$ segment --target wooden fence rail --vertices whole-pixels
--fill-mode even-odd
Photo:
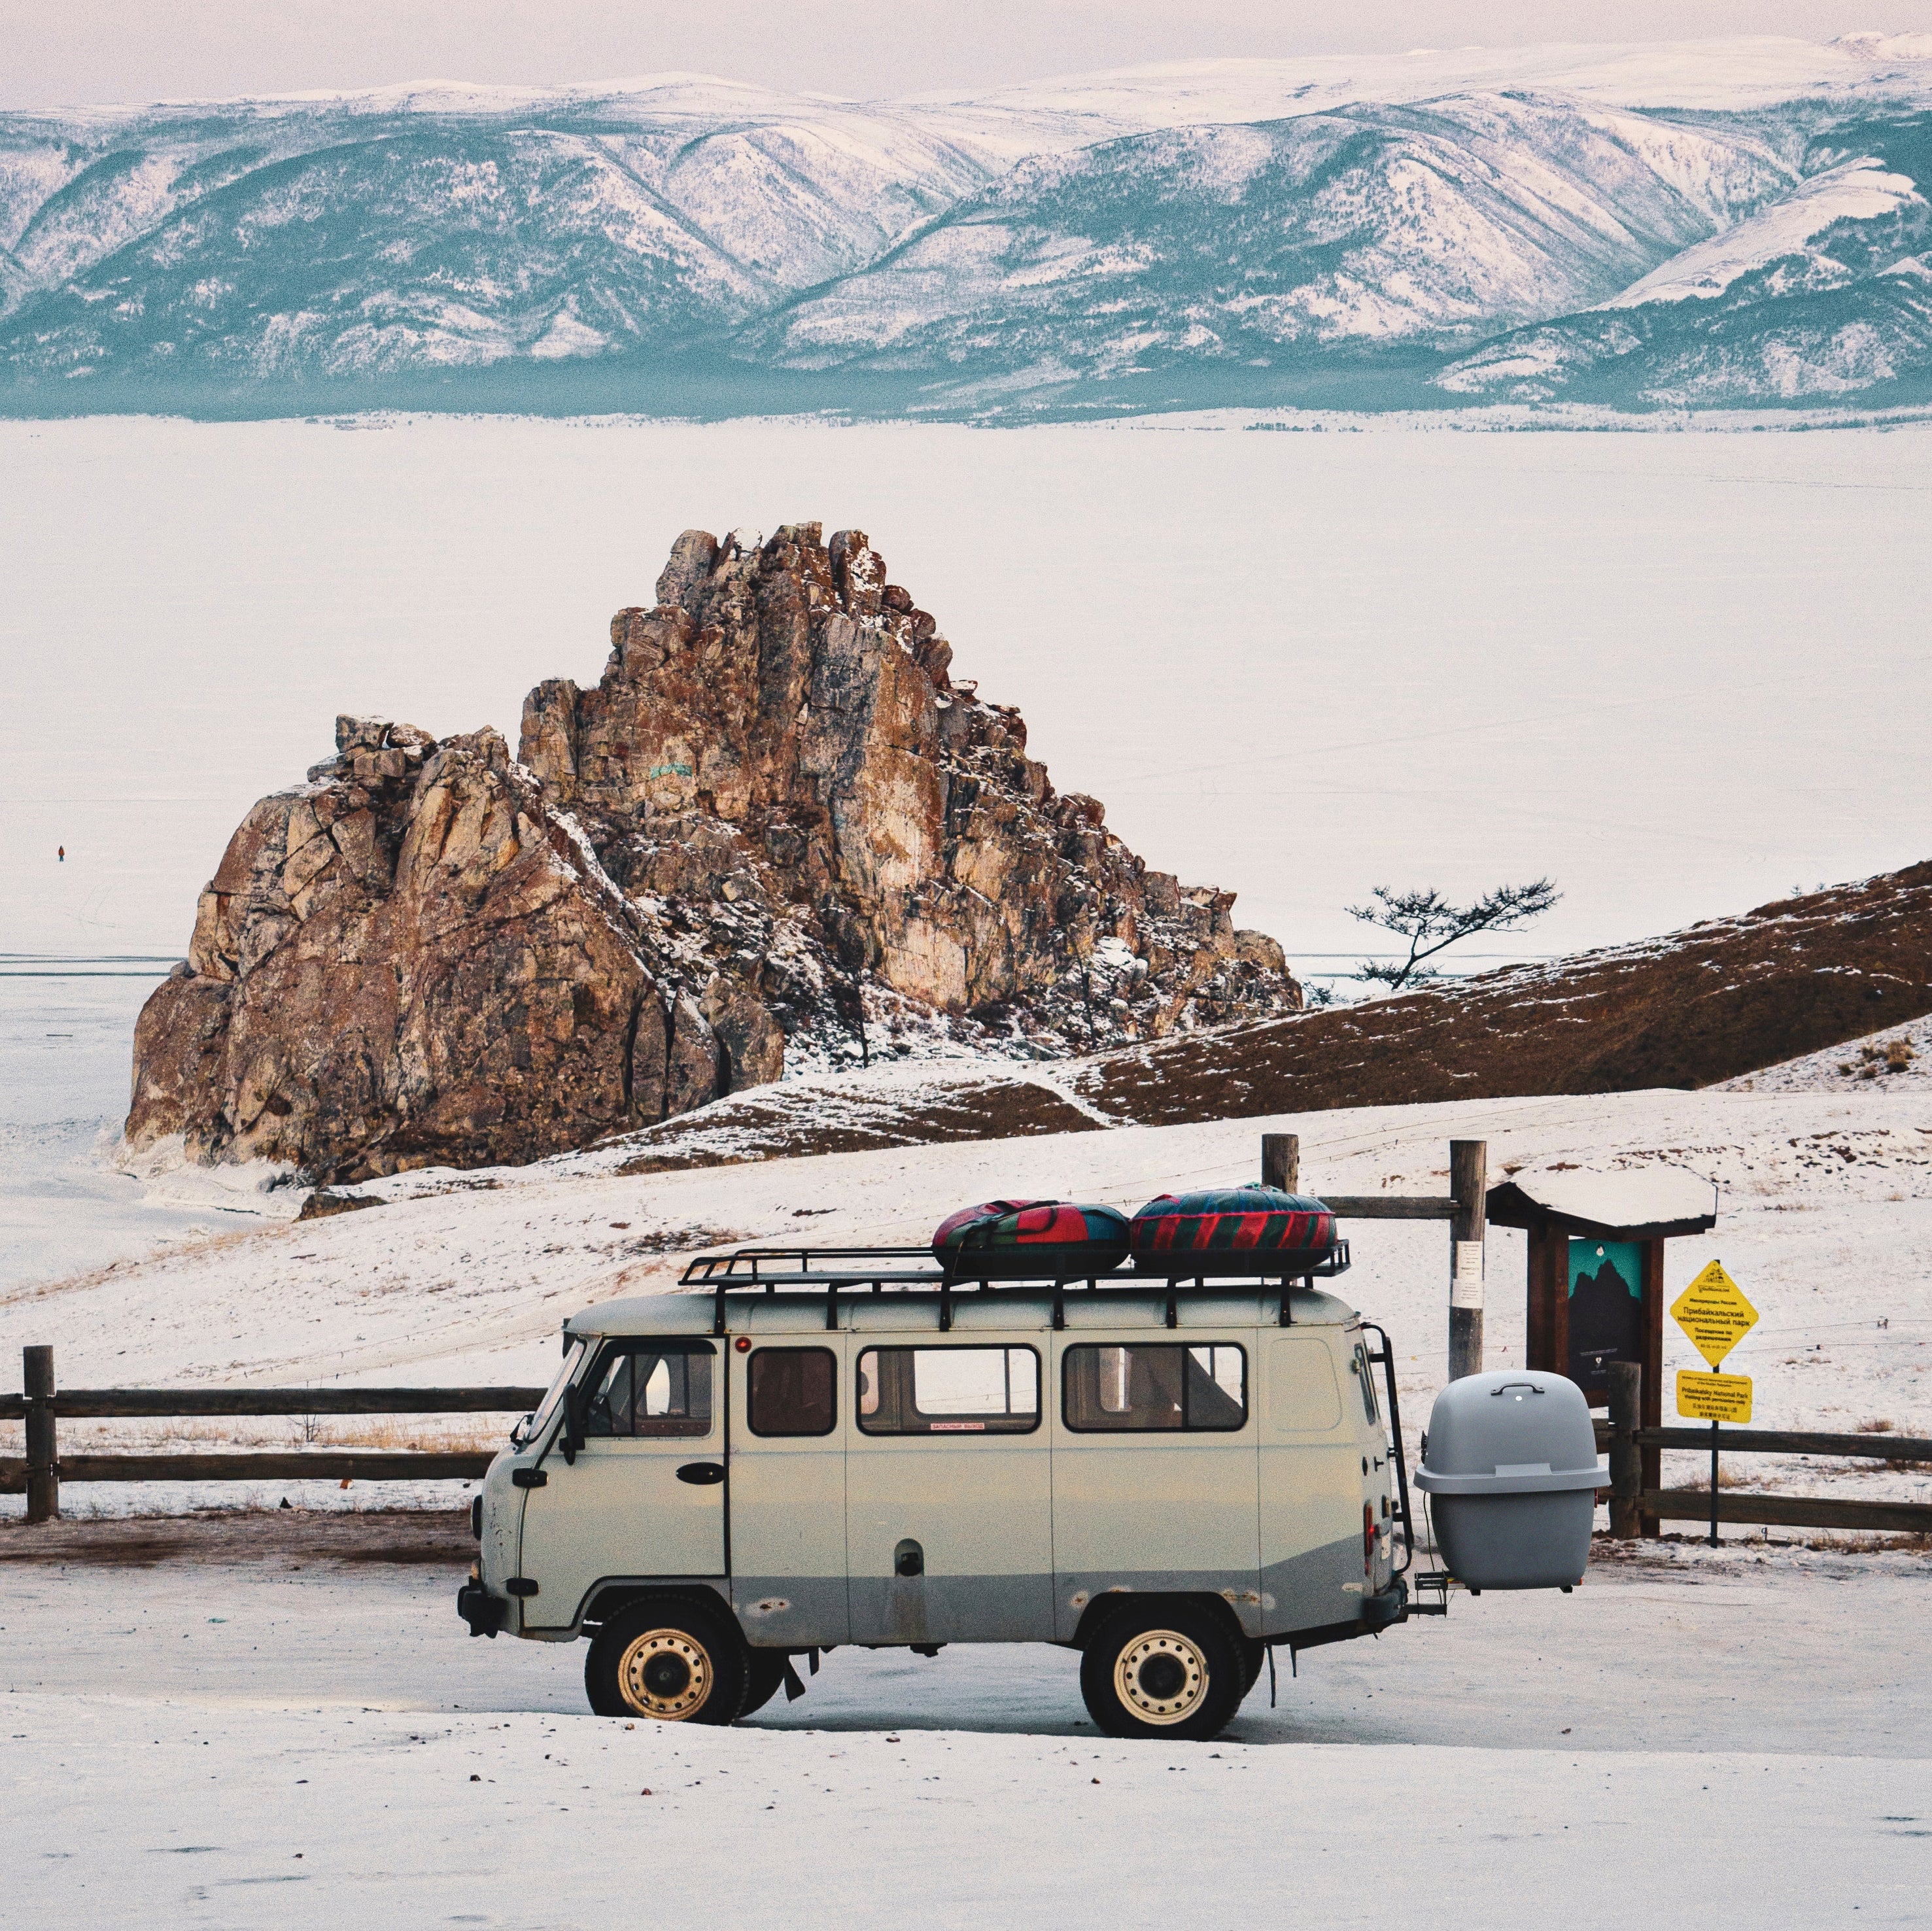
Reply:
[[[474,1480],[484,1475],[494,1457],[492,1453],[417,1451],[340,1451],[322,1450],[196,1454],[153,1454],[64,1456],[55,1466],[56,1483],[115,1482],[134,1483],[317,1480]],[[28,1487],[28,1465],[22,1458],[0,1459],[0,1493],[17,1494]]]
[[[150,1417],[375,1415],[463,1412],[524,1412],[541,1402],[544,1389],[505,1386],[449,1388],[67,1390],[46,1399],[46,1408],[58,1419]],[[0,1420],[23,1420],[32,1397],[0,1396]]]
[[[1695,1521],[1932,1535],[1932,1504],[1780,1495],[1706,1489],[1645,1489],[1642,1481],[1642,1451],[1646,1448],[1718,1453],[1766,1453],[1868,1459],[1888,1463],[1932,1462],[1932,1441],[1882,1434],[1846,1435],[1741,1429],[1714,1434],[1708,1428],[1640,1427],[1642,1369],[1635,1363],[1612,1363],[1610,1371],[1610,1419],[1596,1423],[1598,1445],[1610,1450],[1611,1534],[1624,1539],[1655,1534],[1660,1520]]]
[[[1898,1502],[1846,1500],[1818,1497],[1785,1497],[1719,1490],[1716,1514],[1719,1521],[1777,1526],[1864,1531],[1913,1534],[1932,1534],[1932,1505]],[[1707,1490],[1641,1491],[1639,1502],[1642,1512],[1661,1519],[1708,1522],[1712,1519],[1711,1496]]]
[[[542,1402],[544,1388],[503,1385],[459,1387],[56,1390],[50,1347],[25,1349],[22,1395],[0,1396],[0,1420],[26,1423],[26,1456],[0,1458],[0,1494],[26,1493],[30,1523],[58,1516],[59,1486],[65,1483],[475,1480],[486,1473],[494,1455],[476,1451],[316,1450],[202,1453],[58,1454],[58,1420],[212,1417],[292,1417],[527,1412]]]
[[[1932,1463],[1932,1440],[1883,1434],[1844,1435],[1738,1429],[1720,1435],[1723,1453],[1757,1453],[1864,1459],[1888,1462]],[[1712,1444],[1708,1427],[1667,1427],[1634,1429],[1630,1435],[1637,1446],[1707,1453]],[[1616,1432],[1615,1424],[1600,1419],[1594,1423],[1598,1448],[1608,1448]]]
[[[28,1348],[24,1395],[0,1396],[0,1420],[26,1423],[26,1456],[0,1458],[0,1494],[27,1493],[30,1522],[57,1516],[60,1483],[223,1481],[478,1480],[494,1456],[476,1451],[319,1450],[233,1453],[58,1455],[57,1420],[527,1412],[541,1402],[544,1388],[503,1385],[432,1388],[55,1390],[51,1348]],[[1641,1451],[1646,1448],[1708,1453],[1712,1437],[1704,1428],[1640,1427],[1641,1369],[1630,1363],[1612,1367],[1612,1417],[1595,1423],[1598,1445],[1610,1451],[1612,1534],[1628,1537],[1652,1532],[1660,1521],[1711,1521],[1714,1511],[1709,1489],[1646,1489],[1641,1482]],[[1932,1504],[1718,1492],[1716,1520],[1780,1526],[1932,1534]],[[1719,1435],[1722,1453],[1767,1453],[1932,1464],[1932,1440],[1882,1434],[1844,1435],[1742,1429]]]

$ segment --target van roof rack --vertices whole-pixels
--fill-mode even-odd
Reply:
[[[1348,1242],[1338,1240],[1323,1261],[1270,1275],[1215,1267],[1213,1252],[1192,1257],[1196,1264],[1161,1273],[1140,1270],[1096,1272],[1072,1252],[1041,1256],[1040,1264],[1023,1275],[981,1276],[974,1269],[974,1255],[962,1254],[952,1266],[940,1261],[929,1247],[754,1248],[693,1259],[681,1277],[681,1285],[715,1294],[714,1333],[725,1333],[727,1296],[790,1290],[820,1291],[826,1295],[827,1329],[836,1328],[840,1291],[937,1291],[941,1331],[951,1330],[952,1296],[964,1289],[979,1295],[1053,1293],[1053,1327],[1064,1328],[1064,1297],[1070,1286],[1094,1293],[1129,1291],[1166,1294],[1168,1327],[1178,1326],[1178,1300],[1185,1297],[1275,1290],[1280,1293],[1280,1325],[1292,1325],[1289,1290],[1294,1281],[1312,1288],[1315,1279],[1338,1276],[1351,1265]],[[1004,1248],[996,1251],[1004,1267],[1033,1259]]]

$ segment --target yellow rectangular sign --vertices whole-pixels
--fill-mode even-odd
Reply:
[[[1679,1370],[1677,1377],[1677,1406],[1679,1416],[1695,1419],[1748,1423],[1752,1420],[1753,1381],[1748,1376]]]
[[[1670,1309],[1672,1315],[1714,1370],[1718,1368],[1732,1347],[1758,1322],[1758,1312],[1717,1261],[1709,1263],[1684,1291]]]

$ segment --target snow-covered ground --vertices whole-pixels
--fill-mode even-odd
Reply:
[[[1871,1034],[1864,1039],[1797,1058],[1724,1083],[1720,1090],[1764,1093],[1868,1093],[1879,1088],[1893,1094],[1909,1093],[1922,1102],[1932,1095],[1932,1015]]]
[[[1576,1594],[1457,1599],[1450,1618],[1310,1654],[1270,1711],[1265,1675],[1224,1737],[1210,1744],[1122,1744],[1096,1736],[1078,1700],[1075,1657],[1046,1648],[948,1649],[932,1660],[844,1649],[830,1654],[805,1696],[726,1732],[613,1723],[584,1714],[580,1648],[470,1641],[452,1613],[453,1572],[274,1564],[8,1569],[0,1661],[7,1714],[0,1885],[20,1922],[290,1927],[447,1923],[576,1927],[646,1912],[652,1923],[752,1925],[1029,1923],[1151,1927],[1208,1918],[1318,1922],[1393,1907],[1504,1928],[1668,1921],[1694,1894],[1700,1924],[1922,1924],[1932,1809],[1932,1693],[1915,1660],[1932,1636],[1922,1559],[1772,1550],[1598,1563]]]

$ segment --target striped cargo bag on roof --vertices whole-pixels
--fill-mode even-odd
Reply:
[[[1158,1196],[1138,1211],[1131,1224],[1131,1243],[1136,1267],[1144,1271],[1178,1273],[1198,1261],[1206,1273],[1289,1275],[1326,1261],[1335,1242],[1334,1215],[1322,1201],[1268,1188],[1255,1186]]]
[[[962,1209],[940,1224],[932,1242],[934,1255],[958,1276],[1013,1278],[1104,1273],[1113,1270],[1126,1258],[1130,1242],[1126,1216],[1112,1208],[1054,1201],[1004,1200]]]

